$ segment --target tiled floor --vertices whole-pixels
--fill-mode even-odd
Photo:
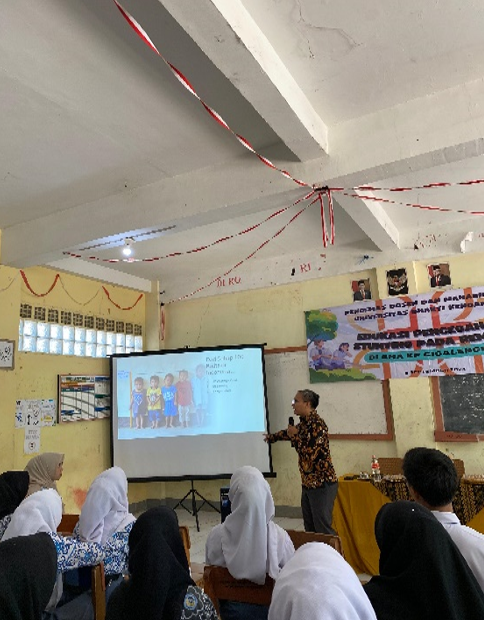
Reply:
[[[220,514],[214,511],[199,511],[200,533],[197,530],[195,517],[182,508],[178,508],[177,513],[180,525],[186,525],[189,529],[191,545],[190,554],[192,564],[193,563],[203,564],[205,560],[205,543],[211,528],[220,523]],[[285,529],[303,530],[303,519],[276,517],[274,520],[278,525]],[[365,584],[372,576],[361,573],[358,577]]]
[[[191,545],[190,554],[192,562],[203,563],[205,559],[205,544],[208,534],[213,527],[220,523],[220,514],[214,511],[206,511],[204,510],[199,512],[200,532],[197,531],[195,518],[184,509],[178,508],[177,513],[180,525],[186,525],[189,529]],[[276,523],[285,529],[290,529],[303,530],[303,523],[302,519],[285,518],[275,518]]]

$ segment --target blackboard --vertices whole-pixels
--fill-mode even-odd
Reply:
[[[484,434],[484,374],[471,374],[438,378],[443,431],[449,433],[454,433],[472,435],[479,435]]]
[[[272,353],[265,351],[265,368],[270,426],[271,433],[287,427],[288,416],[293,415],[291,404],[295,393],[301,389],[311,389],[320,395],[320,404],[318,411],[328,425],[329,434],[344,439],[377,439],[388,440],[393,438],[393,427],[391,419],[391,404],[389,396],[388,385],[378,381],[345,382],[309,385],[309,373],[306,347],[302,350]]]

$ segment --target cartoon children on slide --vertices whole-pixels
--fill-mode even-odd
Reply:
[[[135,426],[138,430],[143,428],[143,419],[146,412],[147,402],[147,396],[146,391],[144,388],[144,380],[140,377],[136,377],[134,381],[134,389],[132,392],[130,407],[133,416],[135,420]]]

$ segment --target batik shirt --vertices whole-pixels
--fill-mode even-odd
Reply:
[[[184,599],[182,612],[180,620],[218,620],[218,616],[211,600],[199,587],[190,585],[188,588]]]
[[[128,544],[129,534],[134,524],[134,520],[126,526],[123,530],[116,532],[108,538],[102,547],[103,558],[105,575],[112,575],[128,572]],[[74,529],[73,536],[77,538],[79,537],[78,523]]]
[[[0,518],[0,542],[6,530],[11,521],[12,515],[10,515],[12,514],[4,516],[1,520]]]
[[[296,426],[298,433],[293,439],[289,437],[286,429],[268,435],[269,444],[281,440],[291,441],[291,445],[295,448],[298,454],[298,464],[303,487],[311,489],[320,487],[327,482],[336,482],[337,478],[332,462],[329,446],[328,429],[324,421],[316,412],[312,412],[306,418],[302,418]]]
[[[85,566],[90,566],[98,564],[104,559],[102,547],[97,543],[84,542],[72,537],[64,537],[54,532],[49,533],[55,545],[57,553],[57,568],[58,572],[64,572]]]
[[[106,542],[102,547],[104,555],[104,570],[106,575],[119,574],[128,572],[128,542],[129,534],[135,522],[130,522],[123,530],[115,532]]]

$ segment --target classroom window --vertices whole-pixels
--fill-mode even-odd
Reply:
[[[138,335],[110,332],[95,329],[85,325],[100,326],[109,324],[114,328],[114,321],[107,320],[99,321],[93,317],[85,317],[84,326],[78,326],[55,323],[45,321],[45,316],[41,313],[37,316],[44,316],[44,320],[40,321],[20,318],[19,331],[18,350],[22,352],[84,357],[103,358],[118,353],[143,352],[143,340],[142,335]],[[141,325],[127,324],[129,332],[137,331],[141,334]],[[56,315],[48,310],[47,319],[55,318]],[[80,323],[80,315],[77,315],[76,323]],[[120,327],[123,322],[117,322],[116,327]],[[60,318],[66,320],[66,315]]]

